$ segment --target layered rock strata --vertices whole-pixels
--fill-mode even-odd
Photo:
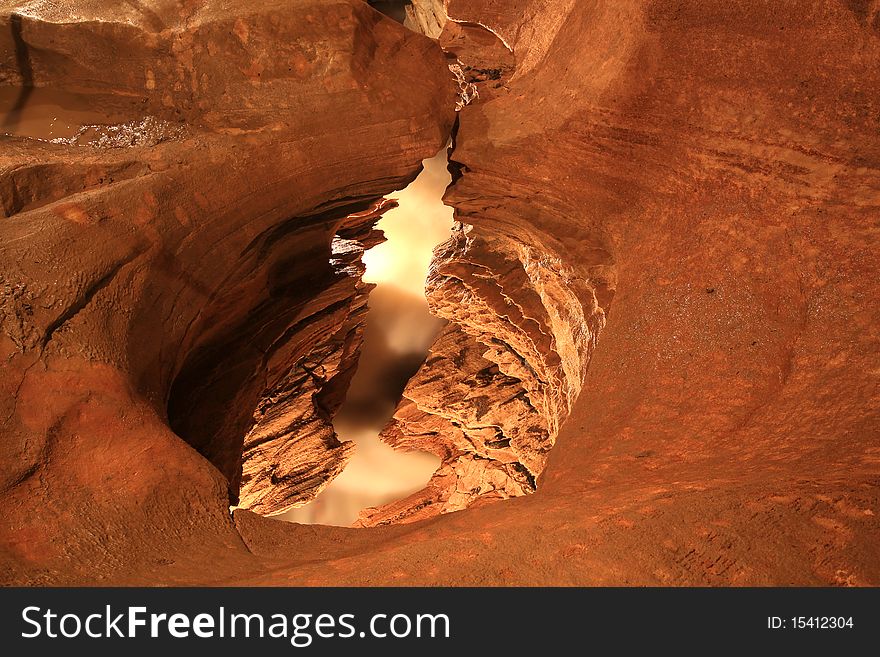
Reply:
[[[559,563],[576,553],[564,546],[587,505],[599,526],[587,535],[585,563],[602,562],[617,575],[605,580],[587,564],[586,581],[620,581],[621,572],[639,572],[636,581],[674,582],[819,581],[854,584],[877,580],[866,560],[877,535],[876,402],[867,377],[878,351],[867,326],[878,310],[847,283],[878,269],[865,249],[880,199],[877,140],[872,81],[880,74],[875,9],[845,2],[762,8],[749,3],[546,3],[452,2],[416,2],[450,16],[436,36],[455,53],[481,97],[462,111],[454,155],[461,174],[447,195],[470,234],[495,246],[500,227],[529,226],[530,235],[553,236],[565,246],[563,263],[598,265],[615,298],[590,371],[529,503],[515,507],[549,530],[545,513],[559,514]],[[442,444],[444,459],[461,450],[456,473],[442,470],[422,495],[365,515],[366,525],[417,518],[478,500],[528,492],[531,482],[510,485],[509,462],[492,462],[491,442],[473,438],[477,415],[498,416],[467,397],[491,375],[497,391],[512,383],[475,359],[452,327],[434,347],[437,370],[464,382],[458,389],[430,376],[429,366],[413,381],[388,438],[406,446]],[[484,566],[515,581],[528,580],[512,566],[493,566],[499,540],[531,562],[527,539],[494,523],[518,516],[494,505],[476,517],[492,525],[484,548],[467,543]],[[790,533],[798,536],[766,571],[752,548],[767,556]],[[480,295],[449,295],[461,302],[452,321],[467,320]],[[631,549],[652,565],[645,571],[620,554]],[[500,73],[494,83],[479,73],[488,67]],[[763,527],[760,539],[751,529],[749,517]],[[674,524],[697,523],[693,532]],[[501,409],[506,399],[488,396]]]
[[[402,501],[362,514],[362,525],[409,521],[464,508],[474,503],[533,493],[561,425],[579,394],[613,294],[614,276],[608,253],[598,246],[574,268],[566,263],[575,261],[559,242],[546,235],[518,230],[509,224],[493,222],[481,207],[472,217],[466,207],[457,208],[458,220],[480,220],[479,228],[461,222],[449,241],[437,248],[428,281],[428,296],[432,312],[450,322],[432,347],[428,359],[404,391],[404,400],[382,437],[395,448],[428,450],[443,458],[443,464],[424,490]]]
[[[275,326],[269,330],[273,340],[256,366],[263,376],[261,393],[242,447],[234,452],[232,460],[242,472],[239,483],[237,470],[229,474],[239,490],[238,505],[265,515],[277,514],[313,498],[344,468],[355,445],[338,441],[330,421],[340,406],[356,366],[362,339],[368,292],[373,286],[360,281],[365,269],[360,259],[365,249],[381,241],[381,232],[371,228],[382,213],[396,204],[382,199],[365,211],[348,214],[341,222],[322,220],[322,231],[334,230],[329,261],[316,267],[314,260],[301,255],[295,245],[301,241],[307,221],[301,219],[290,234],[292,242],[285,250],[285,266],[290,288],[278,303],[269,304],[265,314],[288,318],[284,331]],[[191,412],[192,407],[216,408],[216,386],[204,386],[205,374],[199,363],[205,359],[198,353],[193,364],[198,391],[208,397],[203,401],[191,398],[172,418],[172,428],[179,426],[189,429],[178,433],[189,436],[209,426],[210,419]],[[218,378],[228,384],[228,354],[237,345],[236,338],[222,347],[227,353],[223,358],[216,358],[216,346],[208,350],[208,360],[217,364]],[[244,331],[252,330],[256,323],[252,314]],[[249,350],[254,348],[253,338],[246,343]],[[231,404],[247,406],[247,402],[235,401]],[[296,264],[301,260],[310,270]]]
[[[560,260],[559,270],[593,283],[578,305],[608,311],[576,399],[567,394],[585,360],[549,354],[533,360],[557,383],[528,402],[553,409],[570,404],[534,493],[413,522],[358,529],[290,525],[238,509],[230,520],[228,479],[167,426],[166,393],[195,345],[211,335],[231,334],[244,313],[235,303],[215,307],[216,333],[186,332],[248,243],[289,218],[335,211],[337,222],[411,177],[417,161],[437,151],[447,125],[447,62],[431,43],[375,16],[364,3],[249,3],[248,8],[162,1],[94,21],[94,3],[76,3],[76,15],[51,16],[47,3],[1,3],[3,17],[21,7],[20,35],[34,45],[32,74],[135,89],[144,112],[173,124],[178,106],[191,136],[164,140],[158,147],[70,151],[67,146],[3,138],[1,152],[3,337],[0,336],[3,464],[2,581],[20,583],[394,585],[876,585],[880,582],[879,259],[874,248],[880,209],[880,31],[876,3],[852,0],[451,0],[443,5],[454,21],[484,26],[508,46],[460,38],[459,58],[467,67],[466,45],[503,74],[462,110],[453,153],[458,178],[446,198],[468,226],[437,263],[455,275],[434,277],[435,290],[473,303],[436,345],[437,368],[458,360],[467,376],[451,381],[449,402],[462,431],[446,428],[467,493],[516,481],[503,470],[511,458],[532,464],[533,451],[513,453],[514,429],[466,393],[490,377],[498,384],[534,385],[531,378],[505,372],[479,334],[490,325],[477,312],[507,295],[542,331],[526,331],[519,320],[497,318],[491,327],[521,354],[540,344],[553,308],[501,274],[525,263],[509,239]],[[4,41],[2,75],[17,85],[21,49]],[[467,476],[479,453],[503,452],[498,472]],[[423,371],[409,389],[435,405],[444,400]],[[510,434],[510,448],[475,430],[487,418]],[[132,61],[165,63],[120,68],[109,53],[132,52]],[[331,260],[332,229],[320,235],[322,257]],[[506,51],[507,68],[491,64],[491,51]],[[502,403],[505,385],[496,385],[486,399]],[[260,83],[270,70],[291,82]],[[213,42],[211,56],[199,56],[200,44]]]
[[[577,399],[613,295],[615,280],[614,263],[600,235],[585,235],[577,256],[559,239],[531,224],[527,229],[518,217],[494,209],[523,195],[534,182],[514,176],[504,180],[493,178],[490,185],[454,205],[459,226],[453,237],[438,249],[426,286],[431,312],[451,322],[431,351],[431,355],[404,392],[404,400],[382,437],[395,448],[429,450],[444,459],[441,467],[423,491],[379,509],[366,509],[359,520],[361,526],[412,521],[484,502],[533,493],[559,429]],[[408,10],[408,26],[436,37],[447,55],[455,57],[454,69],[463,87],[463,102],[489,103],[496,94],[505,92],[515,65],[514,51],[502,34],[478,20],[460,19],[449,15],[448,2],[415,2]],[[454,182],[448,198],[457,199],[456,191],[468,182],[468,168],[453,156]],[[549,193],[539,185],[534,185],[535,196]]]
[[[329,422],[355,365],[368,287],[360,283],[362,250],[380,238],[371,227],[388,204],[381,197],[415,177],[419,163],[443,146],[452,127],[456,90],[441,49],[357,1],[270,1],[238,6],[209,0],[185,3],[0,3],[0,83],[21,90],[0,139],[0,286],[0,321],[3,525],[2,553],[4,581],[57,581],[186,561],[210,544],[244,549],[229,519],[230,503],[273,514],[315,495],[343,466],[350,450],[336,440]],[[31,87],[87,99],[96,118],[71,139],[43,140],[15,135],[17,120],[26,118]]]

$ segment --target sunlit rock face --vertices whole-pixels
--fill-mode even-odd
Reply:
[[[369,287],[361,280],[364,270],[361,260],[365,249],[382,239],[372,227],[381,213],[394,204],[383,199],[367,210],[350,214],[335,229],[328,266],[321,263],[326,284],[301,288],[303,279],[316,281],[318,272],[305,270],[296,264],[300,260],[308,263],[309,259],[300,255],[297,245],[308,242],[302,238],[305,231],[291,233],[286,251],[286,276],[298,289],[295,294],[285,296],[287,307],[278,315],[297,318],[283,334],[283,341],[270,347],[271,356],[262,362],[268,384],[253,414],[252,426],[243,440],[240,462],[242,470],[238,506],[267,515],[277,514],[313,498],[344,468],[351,456],[352,444],[339,441],[330,422],[340,405],[358,359]],[[190,412],[191,403],[171,417],[190,430],[180,432],[190,436],[210,424],[210,419]],[[208,387],[204,405],[212,409],[216,391]],[[224,379],[228,374],[221,358],[219,376]],[[253,340],[248,340],[246,349],[253,349]],[[196,364],[198,376],[204,376],[203,370]]]
[[[215,569],[252,560],[229,520],[230,503],[273,515],[314,495],[345,465],[350,451],[336,439],[330,421],[346,390],[357,360],[369,285],[361,283],[363,251],[381,239],[372,226],[392,204],[381,199],[416,177],[420,163],[449,141],[457,90],[439,46],[355,0],[169,3],[160,0],[135,3],[75,2],[0,2],[0,98],[6,111],[0,131],[0,360],[0,484],[4,495],[1,578],[18,582],[96,580],[162,564],[193,580],[205,575],[205,551],[221,546],[227,556],[209,560]]]
[[[432,347],[428,360],[404,391],[404,401],[383,433],[384,440],[399,448],[431,450],[444,460],[428,487],[405,500],[365,513],[363,524],[409,521],[465,508],[474,503],[533,493],[560,427],[578,397],[607,312],[596,299],[597,287],[607,308],[610,297],[608,285],[608,254],[599,249],[576,270],[553,250],[552,239],[499,230],[476,231],[470,224],[460,224],[453,237],[437,249],[428,282],[431,311],[451,322]]]
[[[409,2],[405,10],[405,24],[413,30],[427,35],[433,38],[439,37],[447,21],[446,6],[445,0],[423,0],[418,2]]]

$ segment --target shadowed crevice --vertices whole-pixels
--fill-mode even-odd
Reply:
[[[21,15],[13,14],[10,18],[10,28],[15,50],[16,63],[22,79],[22,85],[17,99],[12,108],[3,119],[2,128],[7,129],[13,129],[19,124],[22,112],[27,104],[29,98],[33,91],[33,75],[28,46],[23,37],[22,20]]]

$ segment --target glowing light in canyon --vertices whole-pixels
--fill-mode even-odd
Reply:
[[[447,152],[445,147],[437,156],[424,162],[424,169],[414,182],[390,197],[398,200],[399,207],[387,212],[378,224],[388,240],[365,253],[366,274],[363,279],[376,285],[370,296],[363,348],[358,368],[344,403],[334,420],[334,427],[341,440],[353,440],[357,446],[356,452],[344,471],[311,503],[279,516],[288,521],[348,526],[353,523],[362,509],[399,499],[422,488],[439,465],[438,457],[420,452],[401,453],[382,442],[378,435],[390,419],[406,383],[425,359],[429,347],[444,322],[431,315],[424,294],[424,286],[434,247],[448,237],[452,222],[452,209],[442,204],[441,196],[451,180],[446,168]]]

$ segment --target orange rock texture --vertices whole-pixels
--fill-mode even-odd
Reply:
[[[867,0],[459,0],[415,2],[408,22],[430,36],[410,32],[357,0],[151,2],[111,9],[96,1],[49,5],[0,1],[0,84],[75,87],[129,117],[130,144],[0,137],[0,322],[0,473],[4,508],[0,533],[1,581],[20,584],[880,585],[880,367],[877,236],[880,213],[880,5]],[[445,461],[423,493],[364,515],[358,529],[294,525],[229,507],[231,501],[269,515],[312,495],[343,466],[347,454],[327,426],[354,367],[366,293],[357,256],[378,238],[371,230],[383,196],[411,178],[453,131],[453,183],[445,196],[461,226],[437,254],[427,288],[431,307],[450,322],[408,388],[385,437],[393,444],[436,451]],[[453,128],[458,89],[468,96]]]

